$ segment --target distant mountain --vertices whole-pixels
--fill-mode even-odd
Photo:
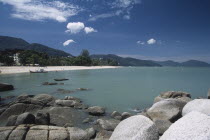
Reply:
[[[210,67],[210,64],[207,63],[202,61],[194,60],[191,60],[181,63],[181,66],[190,67]]]
[[[191,60],[184,62],[181,63],[169,60],[167,61],[152,61],[159,64],[163,66],[178,67],[210,67],[210,64],[207,63],[202,61],[195,60]]]
[[[133,58],[128,57],[126,58],[121,57],[116,55],[110,54],[106,55],[91,55],[91,58],[96,59],[96,58],[99,59],[105,59],[103,60],[111,59],[117,61],[120,66],[159,66],[157,67],[161,66],[161,65],[151,61],[145,60],[141,60]]]
[[[29,50],[33,50],[39,52],[45,53],[49,55],[50,56],[61,56],[65,57],[70,56],[72,57],[72,55],[61,50],[51,48],[47,46],[40,44],[35,43],[31,44],[22,39],[18,38],[11,37],[5,36],[0,36],[0,51],[2,51],[7,49],[14,50],[12,49]]]

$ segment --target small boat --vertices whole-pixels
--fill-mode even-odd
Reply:
[[[47,73],[48,71],[43,70],[45,69],[39,69],[41,70],[31,71],[30,69],[30,73]]]

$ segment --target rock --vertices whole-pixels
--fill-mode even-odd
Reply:
[[[31,129],[27,132],[26,139],[24,140],[48,140],[48,130],[44,129],[46,130],[33,129]]]
[[[14,90],[14,89],[13,85],[12,85],[5,83],[0,83],[0,92],[12,90]]]
[[[191,96],[190,94],[185,92],[179,91],[167,91],[169,92],[162,93],[154,99],[154,103],[158,102],[162,100],[170,98],[180,99],[183,100],[181,99],[188,101],[186,100],[190,100]],[[183,98],[184,97],[186,98]]]
[[[172,123],[170,121],[166,120],[155,120],[154,122],[155,124],[158,129],[159,135],[163,135],[164,132],[170,127]]]
[[[96,132],[94,128],[89,128],[85,130],[87,133],[89,139],[91,139],[95,137],[96,136]]]
[[[68,140],[68,134],[65,128],[62,129],[52,130],[49,131],[49,140]]]
[[[52,125],[63,126],[68,123],[74,126],[78,126],[79,122],[82,122],[82,119],[83,121],[86,115],[85,112],[80,111],[73,109],[75,108],[65,107],[52,107],[48,109],[47,107],[46,112],[50,113],[50,124]]]
[[[86,91],[91,89],[85,88],[77,88],[77,90],[82,91]]]
[[[13,115],[8,118],[6,126],[15,126],[15,125],[18,115]]]
[[[85,118],[87,119],[83,120],[83,123],[88,123],[92,121],[92,119],[90,118]]]
[[[183,116],[193,111],[197,111],[207,115],[210,115],[210,100],[208,99],[196,99],[194,100],[193,100],[187,103],[184,107],[182,111],[182,116]]]
[[[20,115],[17,117],[15,125],[26,124],[34,124],[35,123],[35,119],[34,115],[28,112],[27,112],[25,113],[24,113]]]
[[[160,139],[161,140],[209,140],[210,136],[210,117],[206,115],[199,112],[195,112],[195,111],[189,113],[177,121],[169,127],[169,128],[163,135]]]
[[[80,102],[82,101],[78,98],[71,96],[65,96],[64,100],[73,100],[79,102]]]
[[[109,140],[110,136],[111,138],[112,132],[113,131],[109,131],[104,130],[100,131],[99,131],[96,136],[95,140]]]
[[[0,127],[0,137],[1,135],[0,139],[3,140],[7,140],[9,136],[15,127],[13,126],[9,127]]]
[[[49,82],[46,82],[42,83],[42,85],[58,85],[58,83]]]
[[[0,96],[0,101],[3,101],[15,98],[15,96],[8,96],[1,98]]]
[[[74,93],[76,91],[71,90],[59,89],[57,91],[63,94]]]
[[[32,99],[40,102],[45,106],[50,106],[54,104],[55,100],[56,99],[52,96],[47,94],[40,94],[38,95],[37,95]]]
[[[181,116],[181,112],[186,103],[186,102],[176,99],[167,99],[160,101],[154,104],[153,105],[152,107],[147,110],[147,113],[149,117],[153,120],[167,120],[173,122],[174,122],[180,118]]]
[[[53,79],[56,81],[65,81],[70,79],[60,78],[62,79]]]
[[[207,98],[210,99],[210,88],[208,91]]]
[[[21,125],[19,126],[14,130],[12,132],[9,136],[8,140],[23,140],[27,132],[28,128],[27,126]]]
[[[112,112],[111,117],[117,119],[117,120],[121,120],[122,118],[121,114],[119,112],[115,111],[113,111],[113,114]]]
[[[66,128],[68,129],[70,136],[70,140],[88,140],[89,138],[89,136],[87,132],[86,131],[76,127],[70,127]]]
[[[35,119],[35,124],[40,125],[49,125],[50,123],[50,118],[49,113],[37,112]]]
[[[74,100],[61,100],[59,99],[55,101],[56,104],[60,106],[70,107],[74,107],[78,102]]]
[[[131,114],[127,112],[123,112],[122,115],[122,120],[129,118],[131,115]]]
[[[87,110],[87,112],[91,115],[100,116],[105,114],[105,109],[101,107],[97,106],[92,106],[94,107],[89,107]]]
[[[158,130],[154,123],[148,118],[144,116],[140,115],[136,115],[128,118],[119,123],[119,124],[115,129],[110,139],[111,140],[158,140],[159,138]]]
[[[119,120],[111,119],[107,120],[103,119],[98,119],[97,122],[100,126],[102,129],[109,131],[113,131],[120,122]]]
[[[71,123],[67,123],[63,126],[66,127],[73,127],[75,126]]]

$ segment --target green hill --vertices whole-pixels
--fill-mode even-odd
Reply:
[[[61,56],[65,57],[70,56],[72,57],[72,55],[68,53],[61,50],[51,48],[47,46],[40,44],[35,43],[31,44],[22,39],[18,38],[11,37],[5,36],[0,36],[0,51],[3,51],[7,49],[12,50],[16,49],[25,50],[33,50],[39,52],[48,54],[50,56]]]
[[[148,60],[141,60],[133,58],[128,57],[126,58],[121,57],[116,55],[110,54],[106,55],[91,55],[91,58],[107,60],[110,59],[117,61],[120,66],[159,66],[157,67],[161,66],[161,65]]]

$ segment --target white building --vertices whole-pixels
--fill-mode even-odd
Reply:
[[[13,55],[13,60],[14,58],[15,65],[20,65],[19,58],[19,54],[21,53],[17,53]]]

